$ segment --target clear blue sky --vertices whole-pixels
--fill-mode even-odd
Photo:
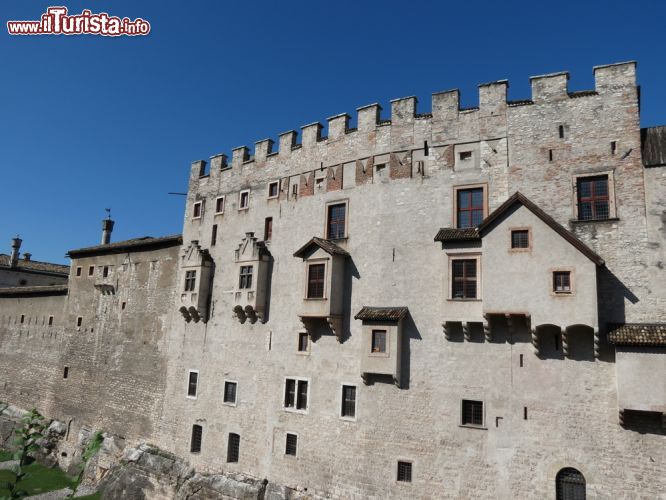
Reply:
[[[666,101],[663,94],[666,75],[665,3],[660,1],[497,2],[345,1],[224,2],[220,1],[117,1],[55,2],[3,0],[0,41],[2,114],[0,138],[0,252],[9,253],[11,237],[19,232],[34,259],[63,262],[66,250],[98,243],[105,207],[111,207],[116,221],[115,240],[145,235],[156,236],[181,232],[184,197],[168,196],[167,191],[186,191],[190,162],[255,142],[293,128],[343,112],[355,115],[355,107],[379,101],[388,112],[390,98],[418,95],[421,112],[429,111],[431,92],[460,87],[464,107],[477,104],[477,84],[491,80],[510,79],[510,99],[530,98],[528,76],[564,70],[571,71],[570,89],[577,90],[593,88],[592,66],[634,59],[638,61],[638,76],[642,89],[642,126],[666,124]],[[31,37],[8,36],[5,23],[8,19],[38,19],[49,5],[66,5],[72,14],[84,8],[150,21],[153,30],[148,37],[51,36]]]

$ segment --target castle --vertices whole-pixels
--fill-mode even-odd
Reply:
[[[149,442],[188,461],[199,473],[243,474],[276,485],[264,498],[658,498],[666,489],[666,276],[666,127],[640,128],[635,62],[594,67],[595,90],[569,93],[567,72],[531,77],[532,99],[507,102],[507,80],[479,85],[479,107],[461,110],[458,90],[432,94],[432,112],[419,115],[415,96],[391,101],[390,119],[383,119],[379,103],[358,108],[355,129],[346,113],[329,118],[326,137],[320,122],[309,125],[280,134],[278,152],[271,139],[257,141],[252,156],[245,146],[191,165],[182,235],[110,242],[113,221],[105,220],[101,245],[69,251],[71,265],[66,280],[56,268],[26,271],[16,239],[13,254],[0,261],[0,400],[39,411],[68,425],[60,450],[63,463],[74,455],[78,429],[102,429],[134,443]]]

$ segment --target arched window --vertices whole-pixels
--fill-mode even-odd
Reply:
[[[556,477],[556,500],[586,500],[586,484],[585,479],[581,472],[573,468],[563,468],[558,473]]]

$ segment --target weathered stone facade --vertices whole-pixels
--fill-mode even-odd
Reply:
[[[615,323],[666,323],[664,266],[666,179],[662,166],[643,166],[635,63],[595,67],[595,90],[569,94],[566,72],[532,78],[532,99],[508,103],[506,80],[479,86],[479,108],[461,110],[457,90],[433,94],[431,114],[417,114],[415,97],[391,101],[391,120],[381,120],[379,104],[359,108],[356,129],[346,113],[329,118],[327,138],[318,122],[303,127],[301,144],[293,130],[280,135],[277,153],[271,140],[257,141],[253,157],[245,146],[234,150],[229,164],[224,154],[192,163],[181,245],[135,254],[146,265],[126,279],[120,270],[131,254],[81,256],[73,260],[58,356],[44,364],[44,379],[54,380],[42,396],[21,367],[23,330],[15,325],[18,299],[3,299],[2,359],[11,360],[0,397],[23,407],[37,404],[64,421],[76,414],[81,423],[154,443],[189,462],[198,472],[268,479],[265,495],[286,496],[276,484],[315,497],[360,498],[555,498],[555,480],[559,470],[570,466],[584,474],[588,498],[659,497],[665,488],[666,439],[663,426],[640,428],[619,424],[622,410],[666,413],[666,394],[645,395],[652,383],[628,384],[638,394],[619,403],[615,348],[606,338]],[[608,215],[580,221],[577,179],[593,174],[609,180]],[[480,188],[484,221],[475,229],[459,230],[460,189]],[[460,301],[452,293],[452,261],[462,258],[475,262],[475,297]],[[86,274],[88,266],[114,266],[121,282],[74,276],[79,265]],[[464,425],[462,400],[483,402],[478,425]],[[649,347],[650,366],[664,378],[664,345]],[[343,386],[355,388],[354,414],[341,416]],[[529,245],[522,252],[511,251],[512,230],[529,231]],[[124,299],[129,307],[137,294],[140,314],[130,325],[119,310]],[[332,207],[344,205],[344,222],[330,242]],[[571,281],[564,295],[553,289],[553,272],[569,272]],[[310,293],[312,265],[322,270],[321,295]],[[373,328],[388,332],[385,350],[374,353]],[[411,482],[397,480],[398,460],[412,464]],[[78,379],[63,387],[61,370],[66,359]],[[284,453],[287,433],[298,436],[295,455]],[[237,460],[228,451],[232,433],[240,437]],[[91,396],[91,408],[76,407],[81,395]],[[194,425],[201,429],[200,451],[193,441]],[[33,296],[35,310],[54,306]],[[225,383],[236,384],[233,398],[226,396]],[[83,316],[83,332],[73,327]]]

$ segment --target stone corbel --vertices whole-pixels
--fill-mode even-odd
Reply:
[[[342,336],[343,324],[341,316],[326,316],[326,320],[331,330],[336,337],[338,342],[342,344]]]
[[[492,333],[489,315],[484,315],[483,327],[485,340],[487,342],[491,342],[492,340]]]
[[[562,348],[564,356],[565,357],[569,357],[568,335],[567,329],[566,327],[561,329]]]

